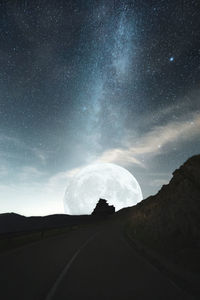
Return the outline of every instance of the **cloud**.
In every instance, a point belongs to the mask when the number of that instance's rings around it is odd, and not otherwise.
[[[22,154],[24,150],[30,153],[42,163],[44,164],[48,158],[47,153],[36,147],[31,147],[21,140],[15,137],[13,137],[0,133],[0,141],[2,145],[6,145],[6,149],[8,149],[7,151],[0,151],[0,156],[3,157],[14,157]],[[14,146],[15,147],[16,151],[15,150],[14,154],[12,150]],[[12,151],[9,151],[9,146],[11,150]]]
[[[33,181],[37,181],[41,179],[45,174],[45,173],[40,171],[36,168],[31,166],[25,166],[18,172],[17,176],[20,181],[26,182]]]
[[[105,151],[96,161],[102,162],[106,162],[119,163],[125,165],[135,164],[145,168],[144,159],[150,156],[155,156],[165,151],[167,152],[171,150],[170,143],[180,143],[181,141],[193,139],[198,135],[200,135],[200,113],[195,113],[197,114],[192,115],[189,120],[185,120],[177,122],[171,122],[163,126],[156,126],[145,135],[143,137],[132,140],[126,148],[115,148]],[[127,139],[131,139],[130,137]]]
[[[143,168],[146,168],[145,160],[150,157],[153,157],[159,154],[164,153],[170,152],[173,147],[174,149],[174,144],[179,144],[184,141],[194,139],[198,135],[200,135],[200,112],[192,115],[186,120],[174,121],[162,126],[156,126],[147,133],[141,137],[135,137],[134,140],[131,136],[127,136],[126,138],[128,142],[127,144],[123,141],[126,146],[114,148],[104,151],[101,155],[90,160],[90,163],[116,163],[125,166],[133,165],[137,165]],[[64,173],[63,173],[66,178],[70,178],[82,169],[84,165],[81,167],[72,169]],[[62,173],[58,173],[55,177],[63,176]]]
[[[173,104],[169,105],[166,106],[161,108],[161,107],[154,108],[154,109],[153,113],[149,113],[149,111],[143,114],[143,118],[136,121],[139,122],[139,127],[141,127],[144,129],[148,128],[152,128],[153,126],[162,124],[166,124],[167,120],[171,120],[171,122],[188,120],[192,118],[192,114],[199,112],[199,105],[200,91],[199,89],[191,92],[191,94],[185,96],[181,99]],[[160,100],[163,102],[163,99]]]
[[[136,164],[141,166],[144,167],[143,163],[131,154],[131,149],[127,149],[113,148],[115,149],[108,150],[104,152],[103,153],[96,161],[98,163],[121,163],[122,165],[126,165],[132,163],[132,164]]]

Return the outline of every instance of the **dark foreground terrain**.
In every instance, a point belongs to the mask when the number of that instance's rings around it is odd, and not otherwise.
[[[72,300],[79,299],[118,299],[122,300],[129,299],[182,299],[194,299],[182,291],[171,281],[131,247],[125,238],[123,233],[122,226],[115,221],[110,222],[108,221],[101,224],[78,229],[62,236],[54,237],[1,254],[0,259],[1,270],[0,275],[1,295],[1,299],[30,299],[47,299],[68,299]]]

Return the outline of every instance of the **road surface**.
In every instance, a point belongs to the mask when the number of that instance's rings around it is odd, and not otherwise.
[[[121,300],[138,299],[169,300],[173,299],[177,300],[194,299],[185,294],[174,284],[134,250],[125,239],[123,232],[120,226],[114,223],[108,223],[101,226],[87,227],[73,231],[63,236],[51,238],[0,255],[0,299],[5,300],[9,299],[32,300],[48,300],[61,299],[75,300],[79,299],[94,300]]]

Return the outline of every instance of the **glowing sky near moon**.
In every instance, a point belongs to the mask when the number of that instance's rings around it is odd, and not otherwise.
[[[0,189],[0,212],[13,211],[28,215],[40,215],[63,212],[63,198],[67,184],[76,170],[94,163],[113,163],[126,168],[136,177],[142,189],[144,198],[157,192],[163,184],[168,182],[173,171],[189,157],[200,152],[200,91],[199,87],[200,77],[200,1],[157,0],[153,1],[145,0],[140,1],[118,0],[101,1],[97,0],[41,1],[0,1]]]

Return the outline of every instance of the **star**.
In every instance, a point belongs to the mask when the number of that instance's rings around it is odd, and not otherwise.
[[[174,57],[173,56],[169,58],[169,61],[172,62],[174,61]]]

